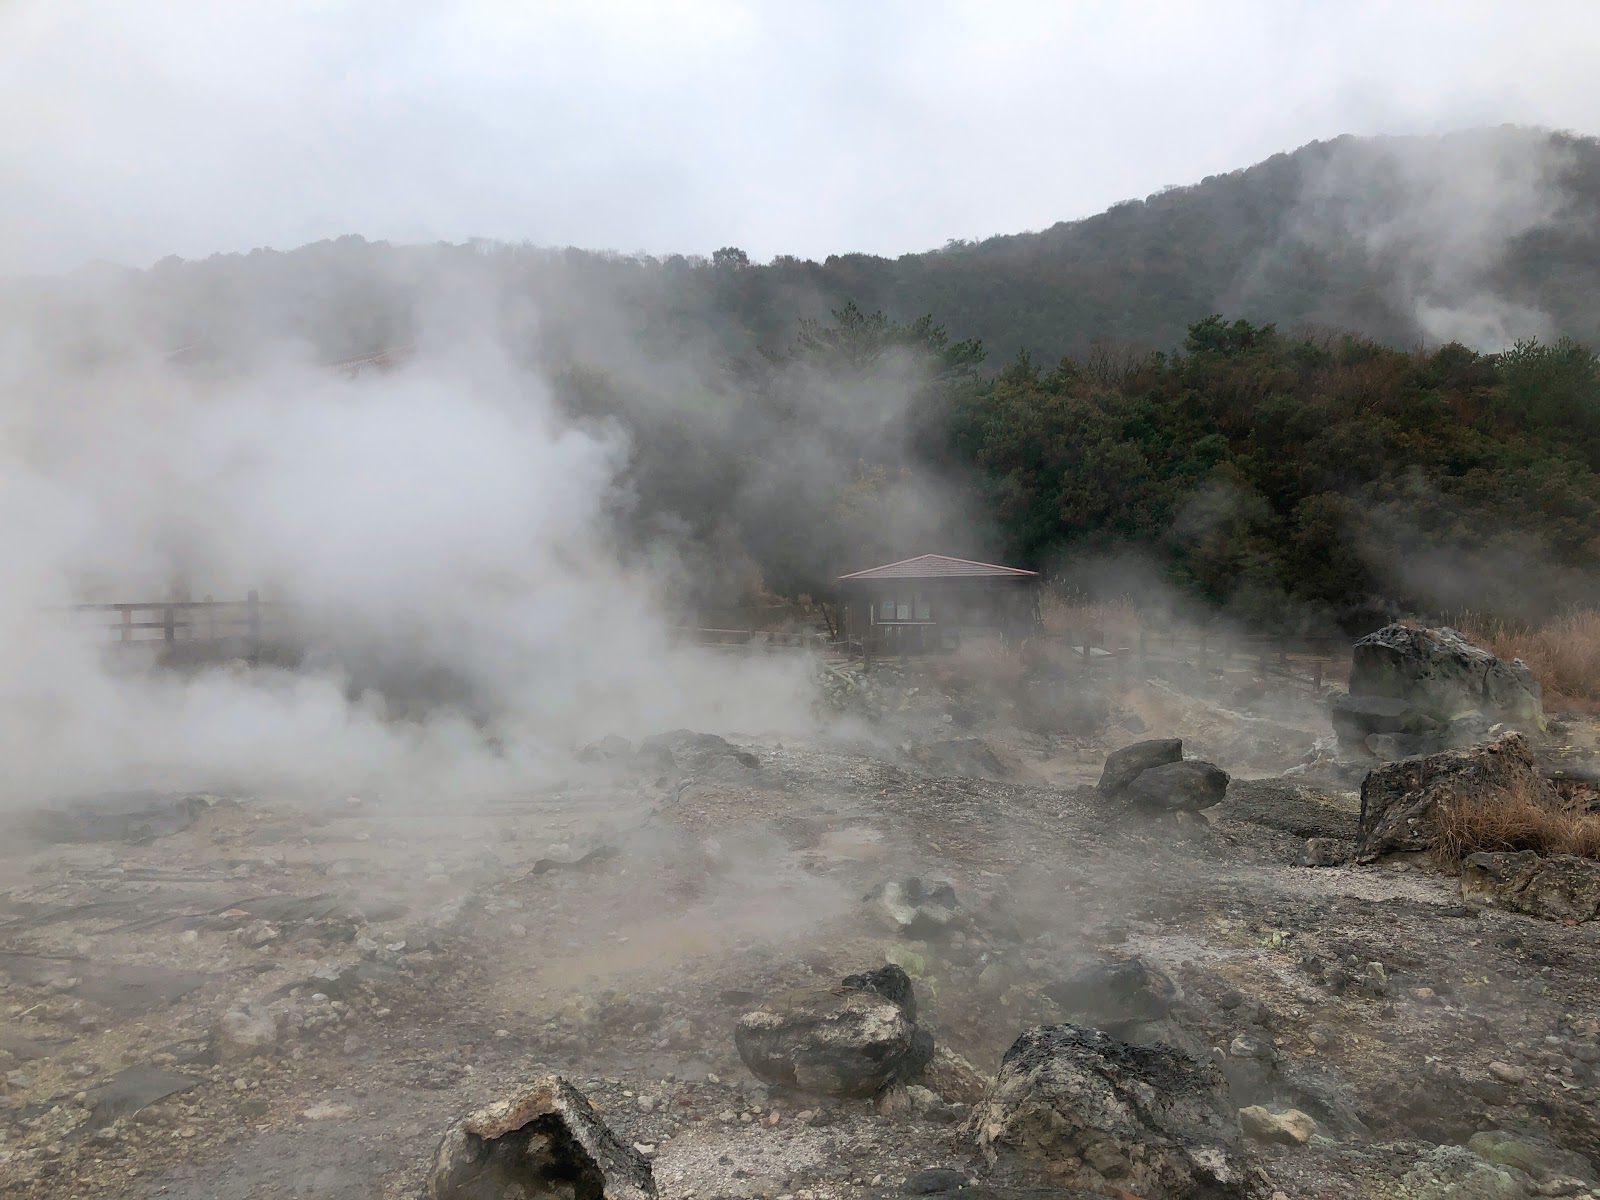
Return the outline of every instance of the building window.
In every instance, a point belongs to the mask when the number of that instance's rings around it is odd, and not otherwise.
[[[919,596],[915,598],[915,620],[923,622],[931,621],[931,603],[927,598]]]
[[[880,609],[880,621],[892,621],[896,619],[896,605],[894,601],[890,600],[881,602]]]

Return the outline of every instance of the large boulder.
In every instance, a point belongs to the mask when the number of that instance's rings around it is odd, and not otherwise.
[[[1141,773],[1151,768],[1182,761],[1182,740],[1173,738],[1141,741],[1112,752],[1107,756],[1097,788],[1103,795],[1119,796]]]
[[[1407,700],[1387,696],[1343,694],[1334,697],[1330,705],[1330,714],[1333,726],[1340,743],[1344,745],[1364,745],[1371,735],[1386,735],[1410,739],[1419,739],[1440,733],[1441,725]]]
[[[1582,923],[1600,918],[1600,861],[1568,855],[1541,856],[1533,851],[1485,852],[1469,855],[1462,864],[1461,890],[1464,897],[1479,897],[1500,908],[1548,919]]]
[[[1366,862],[1386,853],[1428,851],[1438,845],[1438,811],[1440,803],[1489,804],[1548,788],[1537,770],[1528,737],[1514,731],[1482,745],[1382,763],[1369,772],[1362,784],[1357,858]]]
[[[932,1036],[917,1026],[915,998],[910,979],[899,966],[889,965],[864,974],[847,976],[837,988],[803,988],[772,998],[759,1009],[744,1012],[735,1029],[735,1044],[742,1061],[762,1082],[808,1094],[860,1098],[873,1096],[896,1084],[915,1080],[933,1057]]]
[[[1064,1023],[1026,1030],[1004,1055],[994,1084],[975,1112],[973,1124],[979,1148],[993,1165],[1004,1155],[1049,1177],[1058,1187],[1102,1194],[1128,1193],[1177,1200],[1233,1200],[1256,1193],[1257,1179],[1244,1162],[1240,1126],[1224,1080],[1214,1063],[1198,1060],[1168,1046],[1140,1046],[1121,1042],[1100,1031]]]
[[[574,1197],[578,1200],[653,1200],[657,1192],[648,1161],[620,1139],[600,1118],[586,1098],[561,1077],[549,1075],[516,1098],[498,1101],[472,1112],[450,1127],[437,1149],[428,1184],[430,1200],[503,1200],[507,1197]]]
[[[1146,810],[1168,812],[1195,812],[1214,807],[1224,799],[1230,779],[1229,774],[1213,764],[1199,760],[1185,760],[1152,767],[1138,774],[1124,790],[1123,795],[1132,806]]]
[[[1544,719],[1541,690],[1522,660],[1507,663],[1468,641],[1462,634],[1450,628],[1423,628],[1392,624],[1357,641],[1354,645],[1349,692],[1354,697],[1383,697],[1404,701],[1441,725],[1474,714],[1543,729]],[[1368,729],[1367,733],[1391,731]]]

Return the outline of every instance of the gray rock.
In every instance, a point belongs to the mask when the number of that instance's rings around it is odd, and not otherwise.
[[[1504,1130],[1478,1132],[1467,1141],[1468,1148],[1486,1161],[1521,1170],[1541,1182],[1553,1178],[1574,1178],[1590,1184],[1595,1183],[1595,1173],[1587,1158],[1575,1152],[1559,1149]]]
[[[590,1200],[652,1200],[657,1191],[648,1161],[607,1127],[584,1096],[560,1076],[547,1076],[514,1099],[500,1100],[474,1111],[451,1126],[438,1147],[427,1186],[431,1200],[501,1200],[515,1196],[575,1196]]]
[[[1092,965],[1059,982],[1045,985],[1041,991],[1076,1021],[1110,1032],[1125,1040],[1134,1040],[1122,1026],[1162,1020],[1167,1017],[1179,995],[1178,988],[1169,976],[1142,959],[1136,957]]]
[[[1509,793],[1549,788],[1538,772],[1528,738],[1514,731],[1483,745],[1381,764],[1369,772],[1362,784],[1357,857],[1365,862],[1386,853],[1432,850],[1438,840],[1437,806],[1441,799],[1490,803]]]
[[[278,1039],[278,1024],[276,1016],[269,1010],[252,1004],[224,1013],[213,1033],[213,1050],[218,1061],[224,1062],[251,1058],[273,1047]]]
[[[1438,1146],[1421,1157],[1400,1180],[1397,1195],[1402,1200],[1527,1200],[1533,1194],[1529,1177],[1520,1171],[1489,1163],[1470,1151],[1458,1146]]]
[[[1312,837],[1307,839],[1296,865],[1311,867],[1332,867],[1344,864],[1350,858],[1350,845],[1335,838],[1319,837]]]
[[[1061,1188],[1103,1193],[1120,1189],[1144,1196],[1191,1200],[1251,1196],[1259,1192],[1259,1180],[1244,1162],[1240,1127],[1223,1078],[1216,1066],[1164,1046],[1134,1046],[1078,1025],[1054,1025],[1027,1030],[1005,1054],[994,1085],[973,1116],[977,1144],[992,1166],[1003,1156],[1042,1172]]]
[[[916,1080],[935,1054],[931,1035],[916,1025],[915,997],[909,979],[899,967],[890,966],[847,978],[839,987],[799,989],[773,998],[760,1008],[741,1015],[735,1031],[735,1045],[744,1064],[764,1083],[809,1094],[868,1098],[895,1084]]]
[[[952,932],[963,923],[963,910],[952,883],[946,879],[912,877],[907,879],[888,882],[867,897],[890,927],[904,936],[915,938],[928,938]]]
[[[1532,851],[1512,852],[1485,852],[1469,855],[1462,865],[1461,888],[1462,896],[1482,898],[1497,907],[1547,919],[1582,923],[1600,918],[1600,861],[1567,855],[1543,857]]]
[[[1132,806],[1152,811],[1197,812],[1220,804],[1225,797],[1230,778],[1226,771],[1210,763],[1199,760],[1184,760],[1152,767],[1143,771],[1124,789],[1123,794]]]
[[[1155,739],[1135,743],[1108,754],[1097,789],[1108,797],[1118,795],[1142,772],[1153,767],[1179,762],[1182,758],[1182,739]]]
[[[1334,697],[1330,705],[1330,714],[1335,732],[1341,742],[1347,744],[1363,743],[1370,735],[1419,734],[1438,733],[1441,724],[1427,715],[1406,699],[1391,696],[1344,694]]]
[[[1518,659],[1508,664],[1469,642],[1461,633],[1449,628],[1417,628],[1393,624],[1358,640],[1354,646],[1349,694],[1403,700],[1439,723],[1474,714],[1544,728],[1544,718],[1541,691],[1525,664]]]
[[[1263,1143],[1287,1145],[1306,1145],[1318,1130],[1315,1120],[1299,1110],[1291,1109],[1281,1113],[1274,1113],[1262,1106],[1250,1106],[1239,1110],[1240,1124],[1246,1136]]]

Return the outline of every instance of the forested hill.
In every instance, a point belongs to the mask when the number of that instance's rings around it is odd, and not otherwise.
[[[906,323],[928,313],[955,337],[981,339],[995,365],[1024,350],[1043,363],[1085,351],[1097,338],[1167,351],[1181,345],[1187,325],[1215,311],[1292,330],[1307,324],[1350,330],[1399,347],[1457,342],[1492,351],[1527,336],[1600,342],[1600,141],[1507,127],[1434,137],[1344,138],[1313,144],[1247,168],[1122,204],[1091,218],[892,259],[846,253],[819,262],[783,257],[758,265],[732,246],[705,256],[643,257],[599,251],[481,244],[401,247],[349,237],[284,252],[265,250],[192,262],[167,261],[119,280],[148,334],[171,343],[235,343],[264,334],[306,339],[329,357],[363,353],[410,338],[442,309],[460,316],[456,296],[469,280],[491,286],[501,310],[531,313],[525,333],[547,365],[600,364],[613,368],[642,356],[724,362],[788,343],[800,317],[822,318],[848,301]],[[79,290],[69,281],[47,287],[54,332],[85,329]],[[24,288],[23,306],[38,312],[38,283]]]

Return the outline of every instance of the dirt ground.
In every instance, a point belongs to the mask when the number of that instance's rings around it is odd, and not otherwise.
[[[672,754],[575,763],[566,783],[533,792],[404,806],[380,796],[124,796],[99,799],[100,819],[14,817],[0,861],[0,1194],[22,1198],[418,1197],[439,1135],[461,1113],[552,1071],[572,1080],[625,1140],[646,1149],[662,1196],[832,1198],[923,1192],[916,1173],[948,1167],[977,1182],[963,1194],[1021,1194],[1026,1182],[981,1162],[959,1120],[871,1102],[823,1103],[771,1093],[740,1064],[731,1033],[740,1013],[769,992],[895,961],[907,969],[934,1038],[987,1075],[1024,1027],[1069,1016],[1046,993],[1083,966],[1137,955],[1176,985],[1170,1036],[1224,1064],[1238,1103],[1302,1109],[1319,1124],[1310,1144],[1252,1149],[1287,1197],[1383,1197],[1408,1194],[1424,1156],[1485,1131],[1512,1131],[1566,1164],[1544,1194],[1585,1194],[1559,1180],[1600,1160],[1600,924],[1569,927],[1463,903],[1455,879],[1424,859],[1331,869],[1294,866],[1307,836],[1353,839],[1359,800],[1347,784],[1285,774],[1330,727],[1314,698],[1264,681],[1167,677],[1102,688],[1082,712],[930,668],[885,668],[874,682],[875,707],[803,738],[730,734],[743,760],[687,736],[668,741]],[[1227,800],[1194,827],[1127,819],[1090,790],[1108,750],[1146,736],[1175,736],[1234,775]],[[915,876],[951,879],[968,915],[961,936],[933,942],[897,935],[868,895],[883,882]],[[217,1030],[228,1012],[267,1027],[255,1046]],[[1592,728],[1580,725],[1572,755],[1591,754]]]

